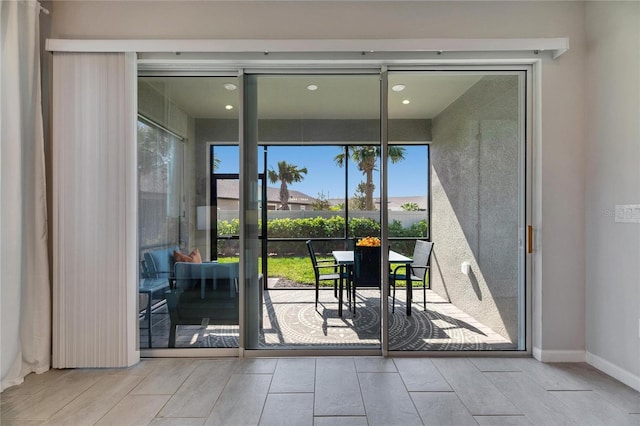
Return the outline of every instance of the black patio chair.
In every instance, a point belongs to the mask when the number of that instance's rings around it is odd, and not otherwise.
[[[322,260],[318,260],[316,256],[312,241],[308,240],[306,242],[313,268],[315,279],[315,307],[317,308],[319,297],[319,285],[320,281],[333,281],[334,285],[334,296],[337,297],[337,284],[341,277],[340,270],[340,266],[330,259]],[[347,280],[347,287],[349,282],[347,272],[343,272],[342,278]]]
[[[423,288],[423,295],[424,307],[426,311],[426,289],[431,286],[427,282],[427,277],[430,270],[429,260],[433,247],[433,242],[429,242],[421,240],[417,240],[414,249],[412,263],[408,266],[409,270],[409,277],[406,276],[406,265],[400,265],[395,268],[391,274],[390,279],[390,284],[393,288],[393,292],[392,313],[395,309],[395,284],[396,280],[404,280],[408,286],[415,282],[422,282]]]

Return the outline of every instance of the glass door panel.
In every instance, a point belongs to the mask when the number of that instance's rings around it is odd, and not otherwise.
[[[389,168],[389,200],[403,200],[388,206],[391,244],[418,262],[419,253],[413,253],[416,238],[434,243],[424,280],[419,269],[413,270],[413,281],[399,280],[396,284],[396,310],[389,316],[389,350],[524,350],[524,261],[525,189],[524,72],[389,72],[388,99],[390,146],[405,147],[409,161]],[[395,218],[416,211],[416,219],[410,219],[408,240],[394,241],[394,233],[402,232]],[[418,120],[423,124],[425,139],[408,138],[401,128],[415,125]],[[412,301],[407,301],[408,285],[412,286]],[[429,140],[429,145],[416,146],[421,140]],[[411,303],[411,316],[404,308]]]
[[[262,306],[264,314],[252,316],[262,320],[258,341],[247,349],[380,348],[380,289],[357,291],[358,308],[355,317],[352,310],[353,303],[346,288],[349,265],[333,266],[335,262],[334,252],[353,247],[353,236],[379,235],[380,207],[374,203],[375,190],[356,192],[360,182],[369,182],[372,188],[380,188],[377,170],[380,146],[380,87],[379,74],[371,75],[250,75],[248,88],[255,88],[255,94],[247,93],[247,99],[255,99],[257,109],[254,116],[248,116],[249,134],[256,137],[256,149],[260,158],[258,174],[265,176],[264,185],[258,184],[260,192],[261,225],[261,257],[266,260],[261,269],[263,283],[262,294],[247,298],[248,328],[253,329],[254,325],[248,318]],[[319,271],[322,276],[335,274],[336,279],[321,279],[316,293],[316,280],[310,246],[318,265],[327,266]],[[365,148],[373,153],[365,165],[359,155]],[[356,197],[369,197],[367,205],[355,206]],[[344,278],[340,289],[341,270]]]
[[[138,82],[138,110],[140,119],[138,129],[139,186],[140,308],[140,348],[233,348],[239,345],[239,258],[237,225],[239,204],[238,85],[238,77],[139,77]]]

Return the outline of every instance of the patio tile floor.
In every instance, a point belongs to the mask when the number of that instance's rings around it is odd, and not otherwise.
[[[342,318],[337,313],[338,303],[331,289],[321,289],[318,310],[315,309],[314,291],[307,288],[270,289],[264,292],[263,332],[260,337],[260,347],[266,349],[283,348],[339,347],[344,348],[374,348],[379,346],[380,294],[379,290],[358,290],[356,301],[357,305],[355,318],[345,302]],[[514,350],[514,344],[442,298],[433,291],[427,290],[427,307],[425,311],[421,292],[415,292],[411,317],[406,317],[404,292],[398,290],[395,313],[389,312],[390,350]],[[206,327],[196,326],[179,326],[176,339],[176,347],[238,347],[238,325],[210,325]],[[167,348],[170,321],[166,305],[156,306],[152,316],[152,348]],[[140,339],[141,349],[147,348],[148,337],[145,320],[141,319]]]

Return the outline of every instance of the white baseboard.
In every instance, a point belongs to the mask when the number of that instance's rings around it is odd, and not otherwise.
[[[589,352],[586,352],[586,362],[601,371],[640,392],[640,376],[634,374],[602,358]]]
[[[542,350],[538,347],[534,347],[532,351],[533,357],[538,360],[542,362],[585,362],[585,351],[581,350]]]

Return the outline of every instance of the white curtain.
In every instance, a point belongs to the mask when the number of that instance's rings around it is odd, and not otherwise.
[[[1,389],[20,384],[30,372],[42,373],[50,368],[51,326],[51,310],[47,238],[45,171],[41,93],[39,31],[39,3],[35,1],[15,1],[0,1],[0,127],[1,137],[0,160],[0,241],[1,245],[0,264],[0,333]]]

